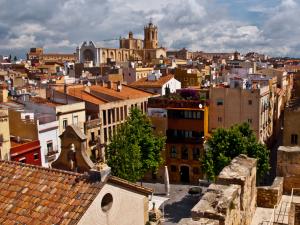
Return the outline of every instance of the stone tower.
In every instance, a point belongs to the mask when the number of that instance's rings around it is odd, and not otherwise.
[[[154,49],[158,48],[158,30],[157,26],[153,25],[151,19],[148,25],[144,27],[144,49]]]

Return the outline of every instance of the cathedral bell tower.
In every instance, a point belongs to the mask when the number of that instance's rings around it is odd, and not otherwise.
[[[158,30],[157,26],[153,25],[151,19],[148,25],[144,27],[144,49],[154,49],[158,48]]]

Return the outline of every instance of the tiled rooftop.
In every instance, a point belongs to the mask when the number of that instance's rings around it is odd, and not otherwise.
[[[103,185],[102,182],[91,183],[83,179],[77,179],[81,176],[80,174],[53,169],[48,169],[36,166],[33,166],[15,162],[0,161],[0,224],[74,224],[78,221],[100,191]]]
[[[160,87],[160,88],[166,83],[174,77],[173,75],[166,75],[168,76],[163,76],[161,77],[157,80],[148,80],[148,77],[142,78],[132,83],[131,86],[136,87],[147,87],[151,88]]]
[[[118,100],[137,99],[135,98],[150,97],[155,95],[151,93],[144,91],[122,84],[122,89],[119,91],[117,91],[117,85],[118,84],[114,83],[112,88],[108,88],[106,84],[104,85],[106,86],[97,85],[93,85],[89,87],[84,86],[80,85],[76,85],[67,87],[68,89],[68,95],[72,96],[84,101],[90,102],[94,104],[103,104],[108,102],[112,102]],[[57,87],[56,90],[60,92],[64,92],[64,88],[62,87]]]

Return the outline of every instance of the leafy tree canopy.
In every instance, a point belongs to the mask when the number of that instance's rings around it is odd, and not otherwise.
[[[265,145],[258,142],[255,136],[248,123],[244,123],[240,125],[235,125],[228,129],[219,128],[214,131],[211,138],[207,141],[207,147],[202,163],[203,170],[206,172],[208,179],[215,180],[216,177],[221,171],[225,166],[229,165],[232,159],[240,154],[244,154],[250,157],[256,158],[258,160],[257,165],[257,171],[258,179],[262,178],[270,169],[269,160],[269,151]]]
[[[163,161],[161,154],[161,150],[163,149],[165,142],[165,137],[155,136],[153,133],[150,119],[138,109],[135,108],[131,110],[130,115],[126,122],[121,125],[108,146],[106,150],[107,163],[111,167],[113,175],[120,177],[129,181],[135,182],[139,180],[149,171],[156,171]]]

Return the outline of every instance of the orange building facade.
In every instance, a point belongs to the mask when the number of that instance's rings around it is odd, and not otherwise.
[[[205,101],[193,100],[175,100],[160,98],[150,98],[148,104],[148,113],[153,122],[154,128],[162,129],[162,133],[164,129],[167,138],[165,151],[164,154],[165,164],[168,168],[169,175],[171,183],[192,183],[197,184],[199,180],[203,178],[204,175],[202,171],[200,162],[203,155],[204,150],[203,146],[205,138],[208,134],[208,106]],[[154,121],[161,121],[154,119],[156,117],[164,118],[165,122],[156,125]],[[161,124],[165,124],[166,127],[161,128]]]

